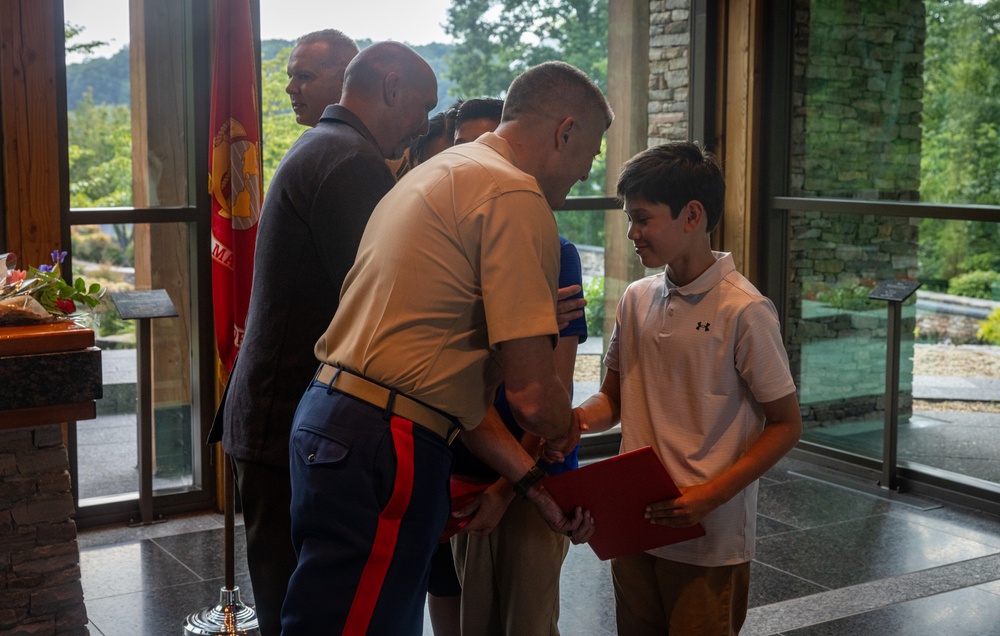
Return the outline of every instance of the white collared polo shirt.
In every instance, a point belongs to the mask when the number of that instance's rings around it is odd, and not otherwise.
[[[604,364],[621,375],[621,453],[651,445],[679,487],[705,483],[733,465],[747,450],[763,429],[764,417],[760,405],[795,392],[775,306],[736,270],[731,254],[715,252],[716,263],[690,284],[676,287],[663,272],[631,283],[618,305],[615,328]],[[648,551],[658,557],[703,566],[730,565],[749,561],[754,555],[757,482],[753,483],[704,519],[705,537]]]

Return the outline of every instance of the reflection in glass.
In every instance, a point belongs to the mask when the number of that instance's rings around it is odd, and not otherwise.
[[[804,439],[881,459],[884,409],[887,303],[866,300],[871,288],[881,281],[901,279],[921,281],[922,287],[903,306],[900,380],[899,459],[1000,484],[1000,444],[991,433],[1000,417],[1000,215],[996,221],[970,221],[792,210],[788,216],[787,347],[800,392],[806,429]],[[887,0],[860,6],[860,15],[838,2],[814,1],[796,15],[790,193],[794,196],[889,201],[1000,204],[1000,185],[995,167],[1000,159],[1000,80],[1000,68],[991,30],[998,22],[996,3]]]

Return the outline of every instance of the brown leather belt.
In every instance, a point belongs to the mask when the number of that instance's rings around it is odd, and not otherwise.
[[[363,401],[377,408],[386,410],[392,393],[388,388],[353,373],[324,363],[315,375],[315,380],[327,385],[332,389]],[[393,413],[438,434],[450,444],[461,428],[457,422],[440,412],[402,393],[396,392],[392,409]]]

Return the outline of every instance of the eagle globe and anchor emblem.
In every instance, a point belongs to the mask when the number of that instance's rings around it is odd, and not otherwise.
[[[233,230],[248,230],[255,226],[259,220],[261,195],[260,191],[259,156],[258,143],[249,139],[243,125],[234,118],[229,118],[216,133],[213,140],[213,158],[209,181],[211,194],[218,207],[217,214],[227,220],[231,220]],[[241,170],[237,174],[232,171],[231,166],[240,166]],[[227,256],[231,266],[231,251]]]

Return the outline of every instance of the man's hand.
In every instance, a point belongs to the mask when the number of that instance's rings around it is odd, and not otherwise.
[[[584,511],[580,506],[574,509],[572,519],[566,516],[552,497],[544,488],[536,486],[528,493],[528,498],[542,517],[554,532],[568,535],[574,544],[584,543],[590,540],[595,530],[594,522],[589,511]]]
[[[501,480],[496,482],[489,487],[473,501],[451,514],[458,519],[474,515],[470,522],[459,531],[476,536],[483,536],[491,533],[503,516],[513,496],[512,489]]]
[[[555,438],[546,439],[542,449],[541,456],[547,461],[551,463],[557,463],[565,461],[565,456],[572,452],[580,442],[583,422],[580,420],[578,412],[574,409],[570,428],[566,435]]]
[[[583,290],[580,284],[558,289],[558,301],[556,307],[557,319],[558,327],[560,331],[566,328],[572,320],[578,319],[584,315],[583,310],[587,303],[586,299],[582,298],[569,298],[579,293]]]

